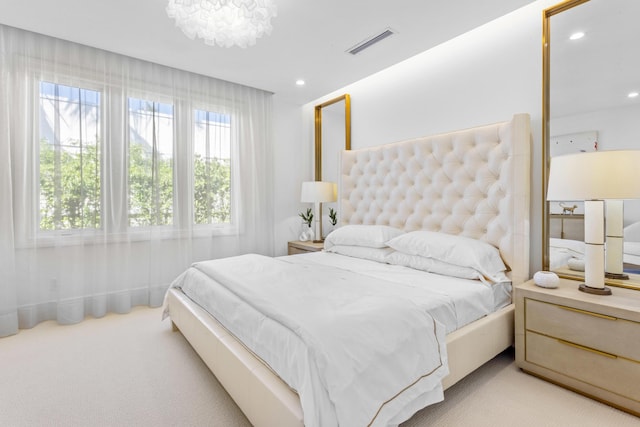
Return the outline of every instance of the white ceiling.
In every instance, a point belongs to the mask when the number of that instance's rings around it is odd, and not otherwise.
[[[279,15],[272,21],[273,31],[270,36],[260,39],[255,46],[244,49],[206,46],[200,39],[189,40],[165,14],[166,0],[0,0],[0,23],[96,47],[182,69],[274,92],[289,102],[304,104],[419,53],[534,1],[532,0],[401,0],[392,1],[370,0],[275,0]],[[388,27],[398,33],[356,56],[345,53],[348,48]],[[296,86],[295,81],[301,78],[308,83],[303,87]]]
[[[551,63],[551,98],[551,117],[569,116],[581,113],[638,105],[640,98],[627,98],[628,93],[633,91],[640,92],[640,57],[637,53],[640,36],[640,27],[637,23],[640,12],[640,0],[592,0],[551,17],[550,29]],[[569,40],[569,36],[578,31],[586,33],[583,38],[573,41]]]

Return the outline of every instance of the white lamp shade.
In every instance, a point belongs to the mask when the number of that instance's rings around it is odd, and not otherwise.
[[[301,198],[301,202],[306,203],[314,203],[333,202],[337,200],[337,191],[336,184],[331,182],[315,181],[302,182]]]
[[[547,200],[562,201],[573,201],[613,199],[633,199],[640,198],[640,150],[615,150],[564,155],[551,158],[548,186]]]

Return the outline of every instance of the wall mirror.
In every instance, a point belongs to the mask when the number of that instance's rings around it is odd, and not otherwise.
[[[337,183],[339,174],[339,153],[343,150],[351,150],[351,104],[350,95],[345,94],[315,106],[315,181],[327,181]],[[323,230],[327,231],[331,228],[328,223],[328,219],[322,213],[322,206],[328,212],[329,207],[337,210],[337,203],[324,203],[320,208],[320,214],[323,219]]]
[[[543,18],[543,269],[555,271],[563,277],[584,279],[579,260],[583,256],[584,240],[584,218],[581,204],[573,202],[562,203],[546,201],[547,182],[550,160],[552,156],[582,151],[626,149],[640,149],[640,83],[640,59],[637,54],[640,43],[640,28],[636,21],[640,13],[640,0],[568,0],[544,11]],[[624,270],[629,276],[628,280],[606,279],[607,284],[640,289],[640,200],[624,200]]]

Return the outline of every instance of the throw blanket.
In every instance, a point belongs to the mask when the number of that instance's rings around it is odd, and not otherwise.
[[[408,406],[413,411],[442,399],[441,379],[448,374],[446,359],[445,328],[431,317],[419,303],[424,296],[416,294],[417,289],[393,283],[322,265],[290,263],[282,260],[253,254],[197,263],[192,268],[209,277],[266,318],[248,327],[235,325],[239,316],[231,322],[217,319],[246,344],[296,390],[300,397],[306,426],[381,426],[400,422],[410,415],[405,413]],[[289,355],[281,348],[262,352],[261,327],[274,321],[287,335]],[[185,280],[187,270],[173,285],[189,288]],[[283,365],[288,366],[292,372],[278,372]],[[198,301],[206,309],[208,304]]]

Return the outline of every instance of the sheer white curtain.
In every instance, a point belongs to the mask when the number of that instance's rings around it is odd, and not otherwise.
[[[0,337],[54,318],[61,323],[76,323],[88,316],[100,317],[109,312],[127,313],[133,305],[161,306],[163,295],[173,278],[194,261],[252,252],[273,254],[273,176],[271,153],[271,93],[0,25]]]

